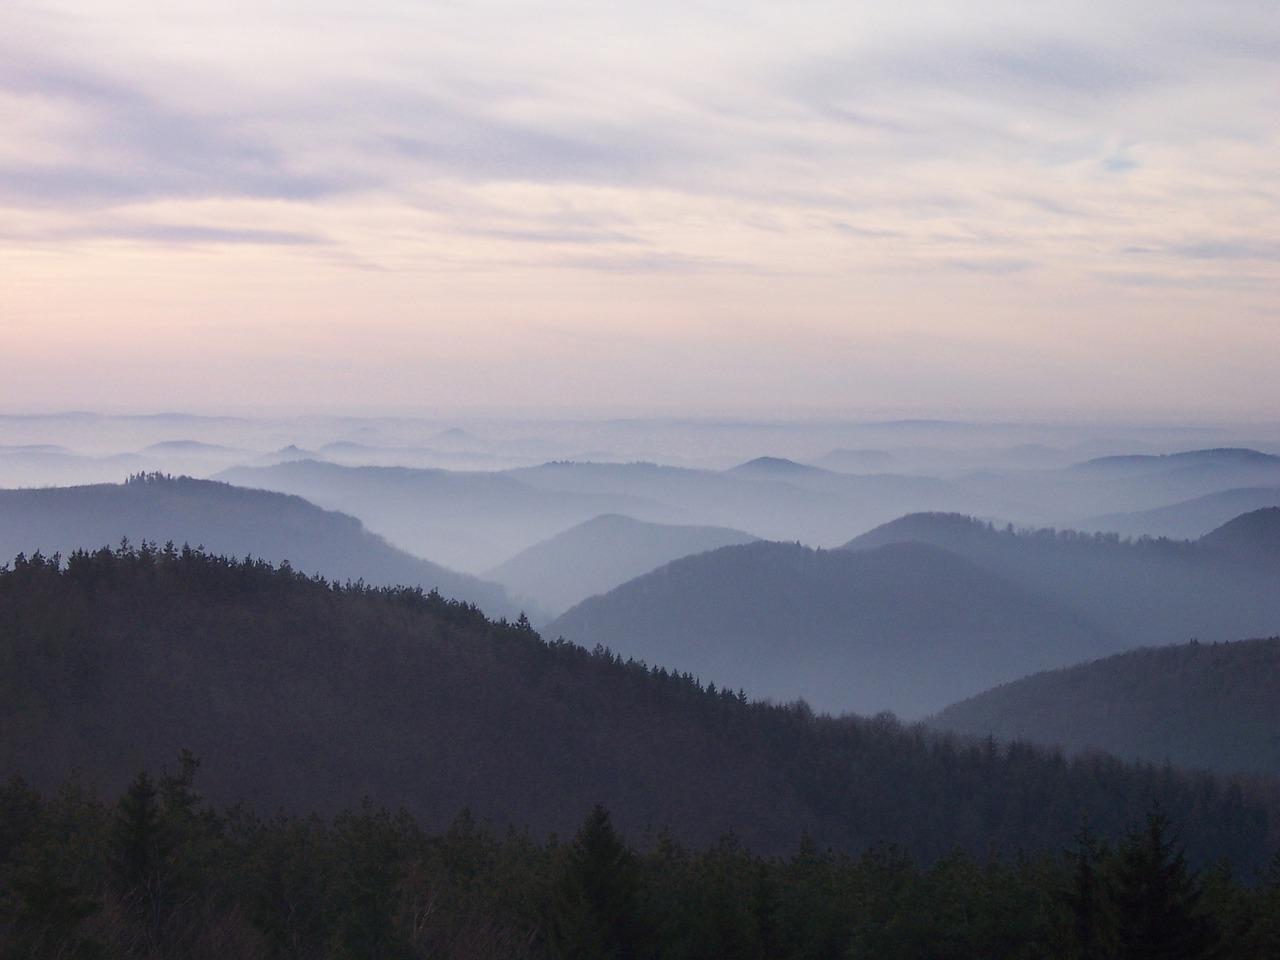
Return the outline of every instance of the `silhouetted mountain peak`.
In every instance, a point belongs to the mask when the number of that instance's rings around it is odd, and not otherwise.
[[[844,550],[867,550],[893,543],[916,542],[946,545],[961,542],[977,543],[989,541],[997,535],[991,524],[964,514],[952,513],[925,512],[909,514],[875,528],[851,540],[840,548]]]
[[[823,469],[799,463],[790,459],[767,456],[761,456],[732,468],[728,472],[734,473],[780,477],[819,474],[828,472]]]

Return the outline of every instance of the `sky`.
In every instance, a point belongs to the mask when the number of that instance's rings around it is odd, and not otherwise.
[[[282,0],[4,0],[0,27],[0,411],[429,413],[450,410],[595,414],[795,414],[1280,420],[1280,9],[1273,0],[1084,2],[722,2]]]

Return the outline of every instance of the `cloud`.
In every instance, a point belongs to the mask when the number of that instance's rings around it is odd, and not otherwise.
[[[29,243],[54,244],[88,240],[109,240],[118,239],[172,245],[229,244],[237,245],[306,246],[324,245],[329,242],[321,235],[290,231],[249,228],[233,228],[196,224],[148,224],[92,223],[69,228],[58,228],[40,231],[7,230],[0,234],[5,239]]]
[[[956,269],[968,273],[984,274],[998,276],[1006,276],[1021,273],[1036,265],[1030,260],[1009,258],[967,258],[950,260],[949,264]]]
[[[19,265],[19,284],[0,284],[0,308],[30,312],[29,329],[112,314],[122,331],[148,311],[199,315],[210,330],[250,313],[271,333],[327,350],[312,324],[340,329],[356,314],[378,329],[433,330],[478,343],[541,313],[572,324],[679,326],[732,315],[857,338],[867,331],[909,329],[928,339],[948,323],[1020,344],[1081,317],[1096,318],[1098,350],[1174,314],[1187,329],[1212,300],[1212,317],[1255,315],[1277,255],[1273,224],[1280,222],[1275,56],[1280,40],[1271,0],[1134,0],[989,1],[931,0],[896,6],[861,0],[733,4],[548,0],[429,3],[268,0],[176,5],[150,0],[31,0],[0,6],[0,253]],[[31,355],[52,356],[71,336],[43,344],[31,333]],[[801,353],[800,336],[786,336],[776,349]],[[228,270],[245,270],[245,283],[226,284]]]
[[[66,207],[115,204],[162,197],[224,197],[312,199],[351,189],[354,184],[336,177],[291,170],[286,148],[266,131],[254,128],[252,120],[199,108],[177,109],[153,95],[83,64],[66,64],[50,56],[38,61],[27,55],[12,56],[12,45],[0,50],[0,87],[11,101],[27,102],[48,128],[50,150],[28,162],[0,161],[0,200],[15,204]]]
[[[1171,248],[1172,252],[1178,256],[1196,260],[1247,260],[1280,261],[1280,242],[1268,243],[1256,243],[1248,241],[1209,240],[1178,245]]]

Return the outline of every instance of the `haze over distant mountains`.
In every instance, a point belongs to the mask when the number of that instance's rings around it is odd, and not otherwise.
[[[820,709],[866,713],[887,709],[912,718],[939,709],[950,701],[1051,666],[1064,666],[1144,644],[1257,636],[1280,630],[1280,564],[1274,558],[1280,542],[1280,508],[1245,515],[1195,542],[1121,542],[1117,537],[1002,531],[963,515],[910,514],[857,538],[843,551],[814,551],[796,544],[758,543],[685,558],[574,607],[548,625],[546,631],[580,643],[599,642],[626,656],[689,670],[698,675],[780,700],[803,696]]]
[[[217,475],[236,484],[299,494],[327,508],[349,512],[404,549],[473,573],[491,569],[524,549],[604,513],[616,513],[647,522],[672,525],[728,527],[765,539],[798,541],[816,547],[837,547],[853,535],[912,512],[956,512],[1020,524],[1063,526],[1089,530],[1110,514],[1166,507],[1189,499],[1243,489],[1280,487],[1280,457],[1248,449],[1205,449],[1176,455],[1104,458],[1053,469],[998,468],[933,476],[913,473],[842,473],[778,457],[755,458],[726,470],[669,466],[648,462],[556,461],[498,472],[459,472],[385,467],[350,467],[298,460],[265,467],[236,467]],[[1269,505],[1265,495],[1245,501],[1249,506]]]
[[[308,418],[289,422],[164,417],[115,420],[89,416],[0,420],[0,439],[31,440],[42,430],[59,443],[10,445],[0,471],[29,455],[86,456],[98,468],[112,459],[201,463],[237,486],[300,496],[324,510],[341,511],[418,560],[502,579],[518,601],[496,586],[423,573],[447,594],[473,599],[496,616],[526,611],[539,626],[560,611],[567,636],[715,677],[722,657],[746,680],[720,679],[781,700],[801,695],[830,710],[889,708],[913,716],[1020,673],[1144,644],[1247,637],[1275,630],[1277,592],[1266,562],[1204,544],[1123,544],[1115,536],[1012,535],[1011,530],[1070,525],[1070,517],[1130,519],[1125,530],[1173,523],[1205,533],[1233,506],[1266,505],[1280,478],[1280,429],[1251,448],[1221,430],[1202,428],[1107,431],[931,421],[866,424],[706,422],[702,421],[453,425],[413,421]],[[885,636],[853,635],[874,602],[852,611],[783,564],[755,599],[777,595],[778,610],[761,609],[743,629],[782,650],[808,636],[806,656],[744,663],[723,631],[733,605],[685,590],[681,602],[699,607],[696,615],[672,612],[660,592],[616,627],[601,613],[585,631],[566,607],[626,585],[673,561],[752,538],[815,547],[859,549],[914,540],[944,550],[948,559],[907,550],[894,556],[900,611],[873,613]],[[888,677],[895,660],[857,670],[861,693],[839,692],[844,670],[820,666],[862,644],[864,658],[897,635],[903,650],[941,644],[933,672],[950,674],[949,686]],[[942,585],[965,564],[968,577],[994,577],[986,589],[1003,604],[1004,623],[977,637],[954,601],[981,602]],[[156,531],[155,539],[196,539],[225,552],[286,558],[274,545],[255,546],[250,523],[235,537]],[[637,643],[629,632],[704,617],[696,645],[674,636]],[[1036,643],[1004,651],[1012,630],[1040,637],[1067,630],[1057,660],[1040,660]],[[326,576],[388,577],[386,570],[299,553]],[[525,462],[507,470],[459,470],[411,465],[434,452],[474,463]],[[907,633],[910,607],[933,604],[950,625]],[[102,431],[114,425],[129,429],[136,445],[112,453]],[[788,590],[814,601],[787,624]],[[945,671],[948,638],[970,654]],[[669,460],[622,459],[623,454],[657,452]],[[982,517],[956,526],[945,514]],[[1194,438],[1215,443],[1179,450]],[[715,577],[694,564],[687,574]],[[535,459],[572,450],[569,458]]]
[[[525,550],[504,563],[484,573],[485,578],[503,584],[514,596],[533,600],[540,608],[560,613],[587,597],[606,591],[626,581],[679,558],[733,544],[745,543],[757,539],[749,534],[725,528],[681,526],[646,523],[616,514],[599,516]]]
[[[1260,508],[1280,506],[1280,486],[1232,488],[1188,500],[1146,510],[1111,514],[1083,519],[1079,525],[1080,529],[1113,532],[1130,537],[1148,536],[1175,539],[1194,539],[1222,525],[1234,517]]]
[[[504,473],[459,472],[391,467],[347,467],[303,459],[268,467],[237,467],[218,474],[218,478],[245,487],[276,490],[299,495],[323,507],[353,513],[370,528],[403,549],[459,569],[479,572],[509,558],[513,553],[602,514],[624,512],[639,519],[667,520],[672,513],[660,504],[634,496],[544,490]]]
[[[781,701],[802,698],[820,710],[869,714],[889,710],[911,718],[925,715],[958,698],[1034,671],[1095,658],[1118,643],[1078,614],[941,549],[923,544],[896,544],[864,553],[813,550],[797,544],[759,542],[684,558],[576,606],[546,626],[546,634],[585,644],[601,643],[623,656],[693,673],[703,679]]]
[[[500,585],[462,574],[398,550],[367,530],[353,517],[319,508],[299,497],[258,490],[249,490],[214,481],[146,475],[126,483],[25,490],[0,490],[0,556],[10,560],[19,553],[70,554],[73,550],[115,546],[122,540],[184,543],[235,556],[251,555],[277,564],[286,560],[297,570],[340,582],[361,579],[370,584],[418,586],[477,604],[491,616],[516,617],[520,611]]]
[[[938,546],[1081,614],[1109,634],[1121,639],[1125,648],[1190,640],[1227,640],[1267,635],[1280,630],[1280,569],[1267,558],[1268,545],[1280,540],[1280,507],[1250,512],[1195,541],[1150,540],[1127,543],[1114,536],[1081,535],[1069,532],[1003,530],[962,515],[917,514],[904,517],[853,539],[845,549],[869,551],[890,543],[917,542]]]
[[[72,765],[117,787],[142,764],[155,769],[187,745],[207,758],[210,790],[258,807],[333,808],[366,794],[445,823],[465,805],[498,822],[565,830],[581,822],[582,806],[603,798],[630,831],[672,824],[700,843],[730,828],[767,851],[783,848],[801,831],[850,851],[872,842],[908,842],[937,857],[954,845],[1062,848],[1087,810],[1121,830],[1159,797],[1181,805],[1208,847],[1256,855],[1276,824],[1213,782],[1093,755],[1070,759],[1017,743],[964,740],[872,715],[886,710],[908,719],[1012,698],[1024,677],[1089,677],[1065,691],[1037,679],[1014,728],[981,716],[970,729],[1199,764],[1227,736],[1245,752],[1217,751],[1234,768],[1265,772],[1274,723],[1263,661],[1220,657],[1212,643],[1280,633],[1280,424],[1255,434],[1205,428],[1035,428],[938,422],[761,424],[744,422],[448,423],[388,419],[0,418],[0,485],[20,486],[104,470],[186,467],[221,480],[146,475],[124,484],[0,490],[0,669],[3,770],[55,781]],[[473,608],[417,593],[340,589],[308,579],[313,572],[331,579],[432,587],[512,622],[487,624]],[[298,576],[190,550],[97,550],[124,537],[289,562]],[[1104,659],[1139,646],[1171,644],[1209,657]],[[1068,721],[1087,743],[1038,727],[1033,707]],[[1280,811],[1268,781],[1243,780],[1242,794]],[[488,573],[507,587],[438,567],[437,563]],[[62,552],[63,567],[12,556]],[[1193,531],[1184,539],[1158,539],[1168,528]]]

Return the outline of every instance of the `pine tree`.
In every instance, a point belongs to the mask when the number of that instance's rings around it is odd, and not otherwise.
[[[1191,960],[1205,956],[1217,940],[1212,923],[1198,910],[1202,887],[1198,879],[1191,874],[1183,851],[1170,836],[1168,818],[1157,808],[1148,814],[1143,827],[1132,832],[1117,853],[1112,878],[1112,900],[1115,910],[1120,957],[1124,960]]]

